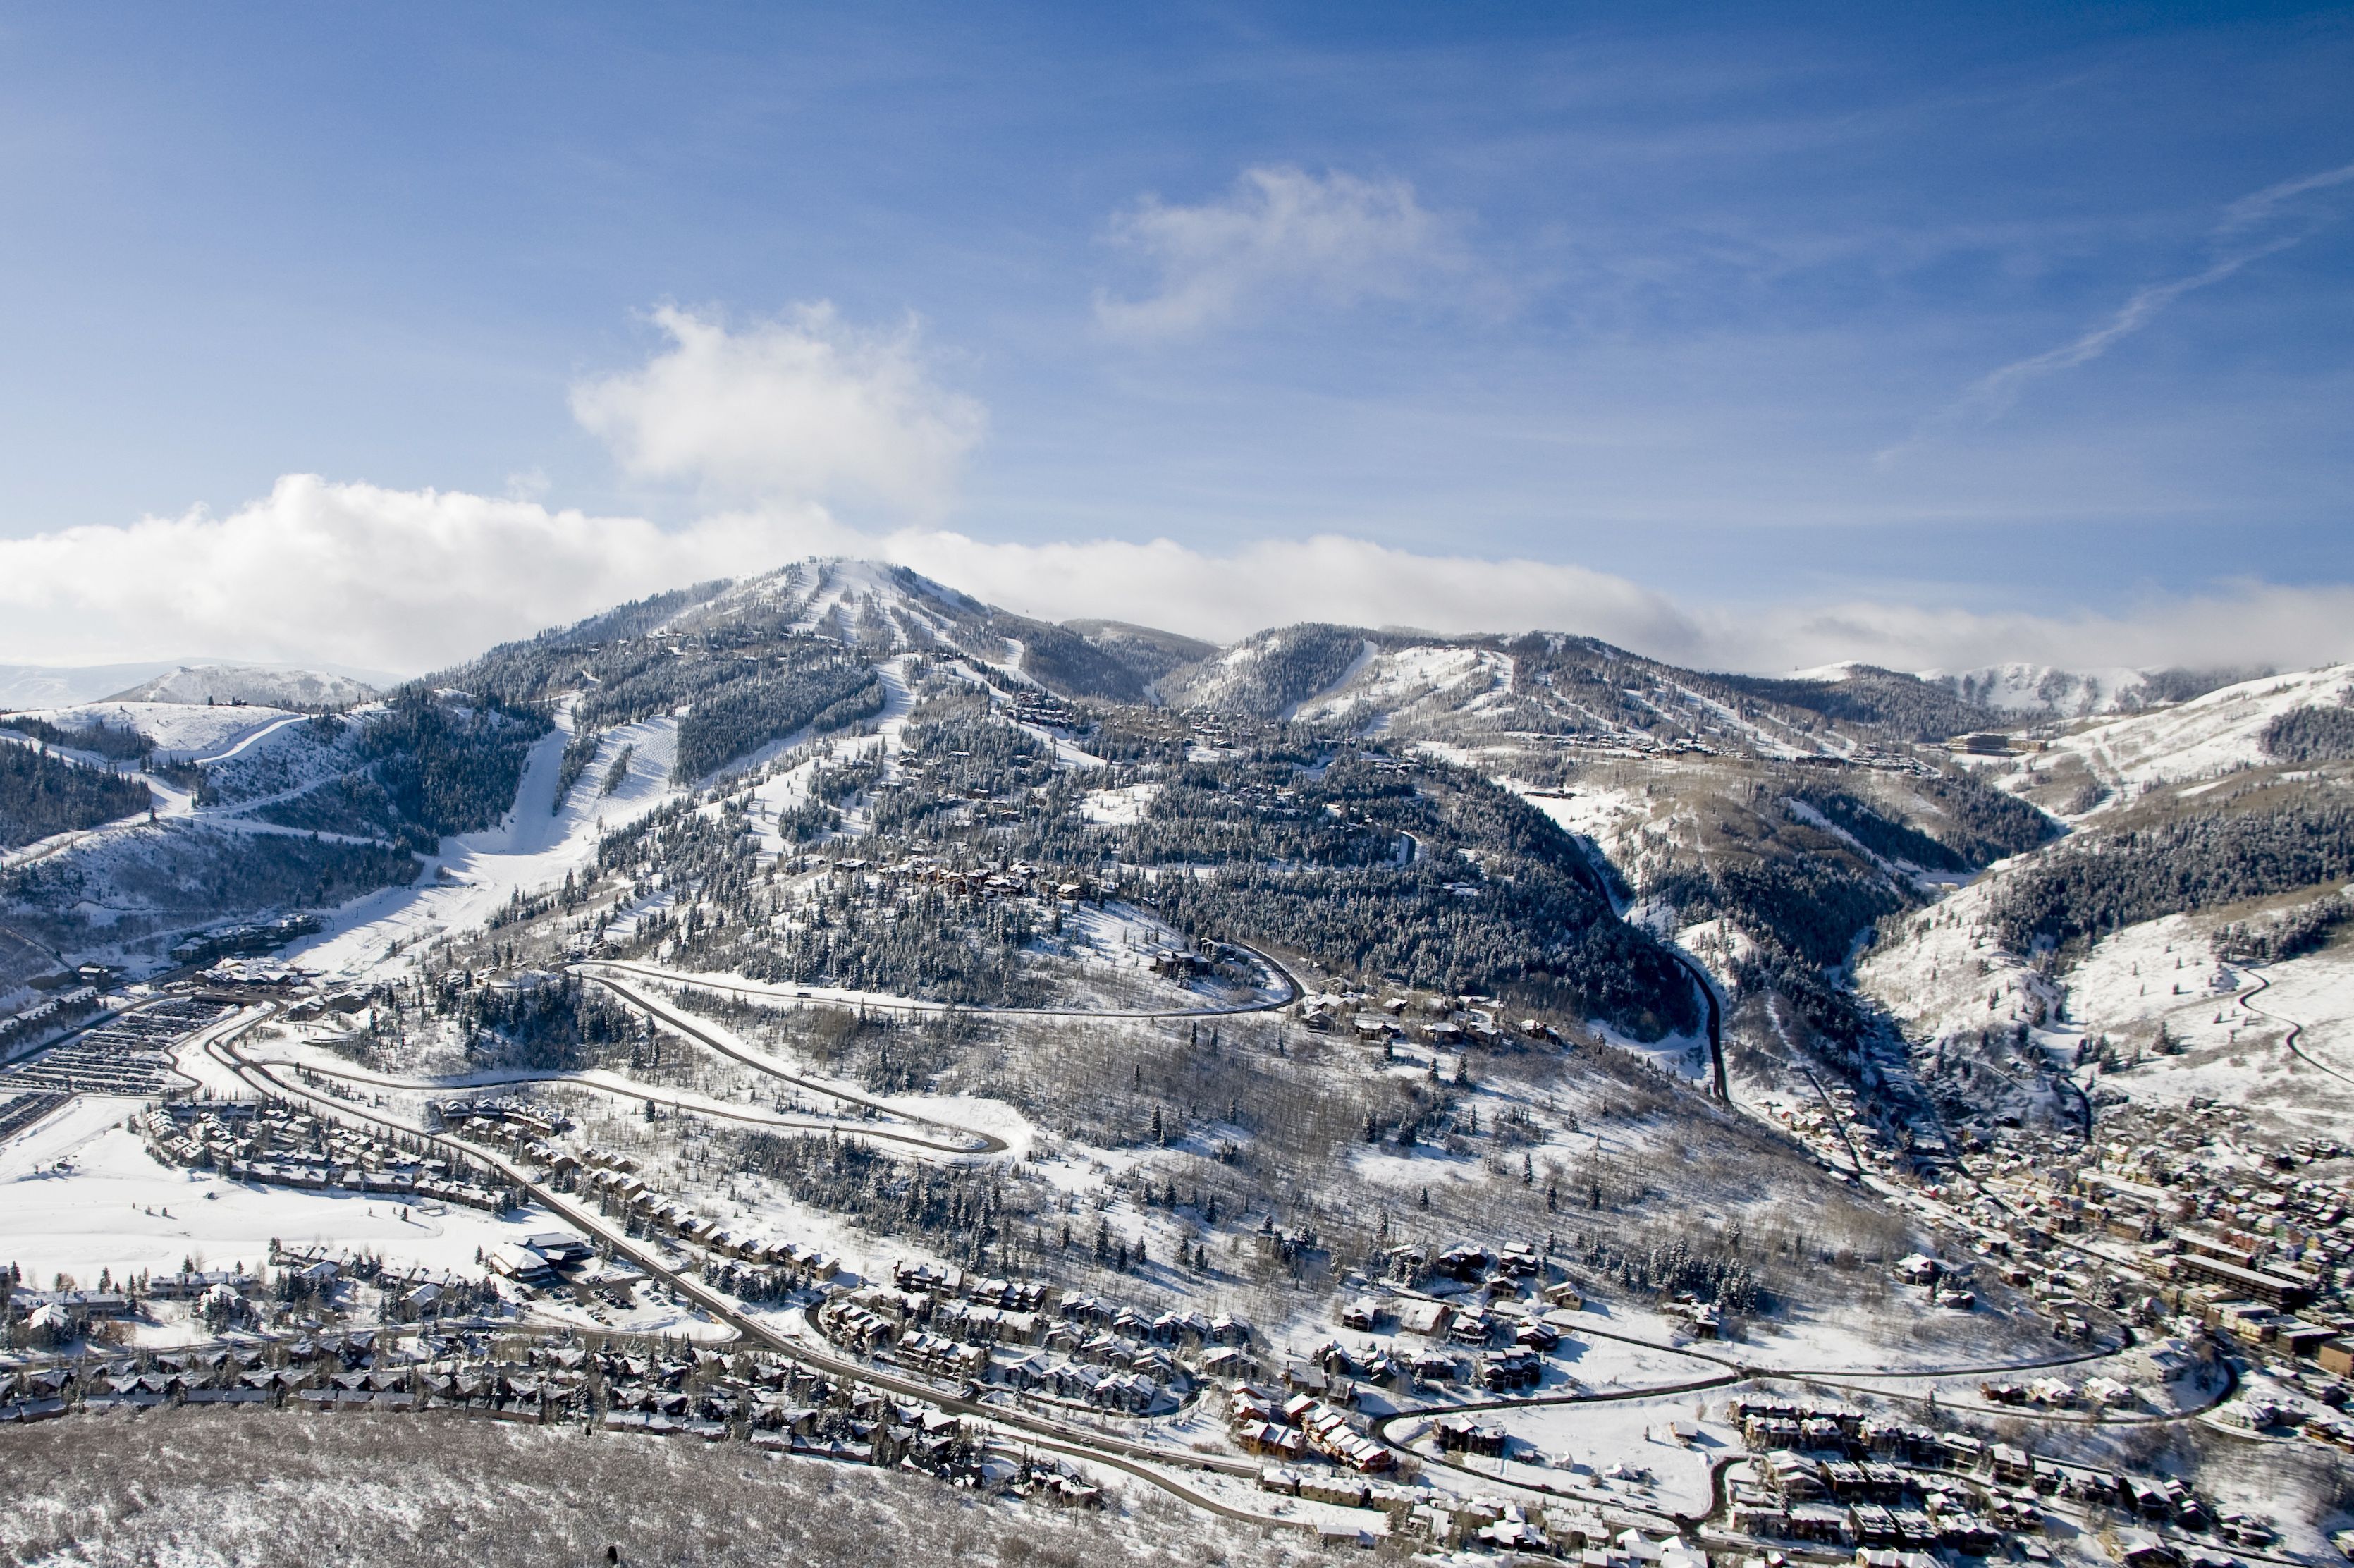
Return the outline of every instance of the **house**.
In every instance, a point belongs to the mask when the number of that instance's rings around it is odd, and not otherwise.
[[[1444,1302],[1417,1298],[1402,1301],[1397,1313],[1399,1331],[1435,1339],[1445,1335],[1453,1320],[1454,1309]]]
[[[1916,1252],[1900,1260],[1893,1266],[1893,1272],[1901,1282],[1915,1286],[1926,1286],[1935,1282],[1940,1271],[1940,1266],[1936,1259]]]

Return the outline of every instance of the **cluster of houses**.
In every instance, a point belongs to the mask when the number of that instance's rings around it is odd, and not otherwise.
[[[836,1297],[821,1308],[816,1320],[833,1341],[860,1354],[887,1355],[901,1365],[955,1382],[996,1383],[1030,1395],[1127,1414],[1149,1414],[1177,1408],[1208,1376],[1240,1377],[1251,1370],[1249,1327],[1238,1319],[1191,1311],[1152,1317],[1085,1295],[1066,1296],[1044,1283],[971,1275],[960,1269],[902,1261],[888,1286],[875,1284]]]
[[[271,922],[231,925],[191,935],[172,948],[169,955],[176,965],[192,966],[228,956],[268,953],[322,928],[318,917],[306,914],[293,914]]]
[[[348,1278],[372,1285],[380,1294],[387,1321],[447,1325],[461,1319],[486,1326],[499,1312],[504,1303],[490,1273],[476,1275],[387,1260],[374,1254],[315,1245],[273,1245],[270,1260],[273,1266],[295,1272],[299,1278],[313,1285]]]
[[[775,1356],[596,1348],[570,1341],[427,1331],[411,1336],[368,1332],[330,1333],[123,1356],[0,1363],[0,1424],[38,1422],[71,1413],[171,1404],[281,1406],[335,1414],[440,1411],[529,1425],[571,1422],[607,1432],[741,1441],[772,1451],[920,1470],[948,1480],[1065,1506],[1098,1507],[1102,1492],[1076,1469],[1033,1456],[991,1452],[956,1419]]]
[[[133,1008],[0,1073],[0,1093],[30,1091],[156,1097],[185,1086],[186,1081],[174,1070],[174,1053],[184,1042],[230,1011],[225,1003],[196,997],[173,997]]]
[[[186,1167],[217,1171],[233,1180],[310,1190],[339,1190],[383,1196],[400,1202],[456,1204],[499,1213],[516,1205],[518,1194],[481,1171],[405,1149],[277,1099],[233,1101],[179,1099],[140,1114],[135,1124],[159,1159]]]
[[[838,876],[854,879],[858,885],[875,891],[929,887],[958,897],[986,899],[1051,896],[1069,903],[1095,895],[1096,888],[1087,878],[1049,882],[1043,869],[1024,860],[1011,860],[996,869],[954,865],[932,855],[912,855],[883,863],[854,856],[814,863]]]
[[[78,985],[17,1012],[0,1016],[0,1058],[64,1024],[97,1010],[101,994],[96,986]]]
[[[506,1123],[509,1148],[546,1167],[551,1182],[561,1191],[581,1192],[597,1197],[603,1212],[648,1233],[671,1234],[704,1249],[711,1260],[705,1277],[750,1299],[768,1299],[834,1278],[842,1269],[839,1258],[802,1243],[733,1229],[705,1216],[646,1182],[632,1157],[587,1147],[576,1152],[556,1150],[531,1134],[530,1123]]]
[[[1381,1474],[1394,1467],[1393,1451],[1359,1430],[1348,1412],[1307,1393],[1295,1393],[1287,1398],[1244,1383],[1235,1387],[1229,1401],[1229,1422],[1233,1437],[1246,1452],[1293,1462],[1311,1452],[1360,1475]]]
[[[2179,1479],[2128,1475],[2041,1458],[2016,1446],[1868,1415],[1853,1408],[1764,1393],[1728,1401],[1724,1417],[1738,1426],[1753,1458],[1729,1480],[1730,1526],[1748,1537],[1822,1546],[1987,1556],[2032,1539],[2045,1528],[2044,1501],[2054,1498],[2128,1515],[2152,1525],[2216,1532],[2235,1545],[2261,1544],[2267,1528],[2239,1514],[2223,1520]]]
[[[2339,1152],[2317,1141],[2267,1151],[2248,1136],[2236,1108],[2193,1102],[2189,1107],[2135,1107],[2115,1118],[2116,1136],[2087,1152],[2056,1150],[2035,1135],[1999,1131],[1983,1198],[1971,1206],[1969,1244],[1996,1259],[2005,1281],[2030,1291],[2053,1313],[2056,1329],[2080,1331],[2089,1307],[2108,1308],[2223,1346],[2288,1384],[2295,1395],[2270,1408],[2274,1422],[2335,1446],[2354,1448],[2354,1425],[2338,1413],[2354,1401],[2354,1319],[2344,1293],[2354,1274],[2354,1196],[2335,1174],[2318,1179],[2307,1167]],[[2229,1413],[2246,1420],[2254,1407],[2241,1404]]]
[[[1559,1041],[1560,1035],[1549,1025],[1532,1017],[1512,1022],[1497,1013],[1491,998],[1432,996],[1416,1005],[1413,999],[1403,995],[1376,999],[1367,993],[1324,991],[1305,996],[1298,1004],[1297,1016],[1305,1027],[1321,1033],[1346,1033],[1371,1044],[1416,1038],[1435,1048],[1459,1049],[1469,1044],[1498,1046],[1518,1039]]]

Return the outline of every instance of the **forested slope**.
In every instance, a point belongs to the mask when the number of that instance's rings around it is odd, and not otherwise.
[[[104,769],[74,763],[23,744],[0,744],[0,849],[16,848],[65,832],[91,827],[149,809],[154,797],[145,783]]]

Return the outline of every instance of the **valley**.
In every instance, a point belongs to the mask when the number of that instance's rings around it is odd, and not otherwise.
[[[1187,1510],[1252,1552],[1330,1542],[1640,1562],[1924,1551],[2096,1561],[2145,1535],[2177,1562],[2312,1560],[2343,1527],[2354,1282],[2354,966],[2348,666],[2200,684],[2183,672],[1934,680],[1854,665],[1784,680],[1686,671],[1564,634],[1460,638],[1302,625],[1217,647],[1116,622],[1042,624],[877,563],[823,559],[630,604],[386,693],[318,685],[332,712],[132,699],[0,716],[11,848],[0,895],[0,1257],[10,1259],[0,1444],[23,1456],[90,1423],[224,1422],[283,1434],[357,1395],[376,1422],[504,1422],[525,1467],[541,1428],[572,1425],[676,1467],[680,1436],[780,1463],[898,1467],[1022,1510]]]

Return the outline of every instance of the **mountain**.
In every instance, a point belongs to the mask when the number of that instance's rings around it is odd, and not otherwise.
[[[184,664],[111,694],[102,700],[199,705],[237,704],[296,711],[334,711],[372,701],[379,694],[375,687],[348,677],[307,670],[270,666],[218,664]]]
[[[285,935],[325,1000],[270,1020],[275,1089],[323,1121],[405,1128],[423,1096],[488,1084],[543,1108],[500,1164],[515,1181],[578,1192],[625,1147],[639,1196],[605,1185],[612,1253],[720,1315],[775,1312],[791,1275],[748,1266],[728,1231],[908,1265],[896,1282],[1040,1280],[1075,1299],[1257,1319],[1215,1332],[1267,1366],[1287,1340],[1404,1396],[1508,1423],[1624,1373],[1535,1335],[1483,1362],[1372,1360],[1400,1287],[1507,1307],[1525,1326],[1567,1282],[1652,1360],[1681,1353],[1686,1321],[1739,1342],[1740,1373],[1842,1364],[1944,1373],[1962,1403],[1993,1370],[2051,1366],[2056,1301],[2105,1343],[2074,1347],[2164,1413],[2206,1404],[2122,1330],[2191,1309],[2182,1255],[2146,1247],[2156,1189],[2211,1224],[2259,1221],[2334,1322],[2349,1303],[2333,1169],[2354,1118],[2320,1083],[2354,1005],[2354,665],[2239,683],[1976,750],[1940,743],[2020,717],[1940,682],[1857,663],[1772,678],[1687,670],[1564,631],[1469,637],[1307,623],[1213,646],[1147,627],[1018,616],[900,567],[825,559],[653,596],[498,648],[345,715],[118,704],[103,734],[80,711],[16,717],[3,763],[0,998],[38,1024],[36,991],[92,960],[146,978]],[[974,1309],[943,1290],[890,1373],[905,1398],[941,1403],[981,1379],[998,1419],[1062,1419],[986,1346],[933,1361]],[[1178,1410],[1230,1356],[1190,1333],[1159,1345],[1123,1383],[1145,1409]],[[1641,1441],[1649,1414],[1601,1436],[1704,1500],[1734,1427],[1697,1450]],[[355,1242],[349,1217],[274,1218],[268,1163],[234,1188],[243,1233]],[[578,1335],[575,1291],[493,1300],[505,1345]],[[144,1258],[155,1245],[144,1205],[73,1202],[63,1168],[27,1201],[119,1226]],[[610,1333],[675,1333],[677,1297],[598,1296]],[[2044,1229],[2062,1186],[2102,1252],[2093,1289]],[[893,1326],[847,1301],[807,1317],[818,1337]],[[1202,1420],[1179,1439],[1224,1456],[1223,1421]],[[473,1149],[481,1121],[429,1134]]]
[[[1590,639],[1555,632],[1454,637],[1308,623],[1256,634],[1161,677],[1155,690],[1172,705],[1240,717],[1339,725],[1366,735],[1475,743],[1515,736],[1525,742],[1671,745],[1773,757],[1858,757],[1874,748],[1937,741],[1998,722],[1999,715],[1906,674],[1865,669],[1839,681],[1778,680],[1685,670]]]
[[[2270,668],[2139,668],[2115,666],[2072,670],[2045,664],[2012,662],[1958,672],[1922,672],[1918,679],[1950,692],[1962,701],[1996,711],[2008,718],[2073,718],[2137,711],[2184,702],[2215,689],[2272,674]]]
[[[175,667],[169,663],[151,662],[79,667],[23,664],[0,665],[0,711],[56,708],[97,700],[130,683],[140,682],[168,672]]]

